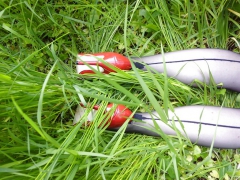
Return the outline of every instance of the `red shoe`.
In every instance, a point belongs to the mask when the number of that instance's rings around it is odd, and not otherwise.
[[[125,122],[132,114],[132,112],[127,108],[123,105],[117,105],[117,106],[114,113],[110,119],[109,121],[110,123],[108,127],[109,128],[116,128],[122,126]],[[109,104],[107,107],[107,111],[110,111],[111,109],[114,105],[113,104]]]
[[[110,118],[106,123],[106,126],[111,129],[112,128],[116,128],[122,126],[125,122],[132,114],[131,110],[130,110],[123,105],[116,105],[115,108],[116,108],[114,112]],[[82,104],[80,104],[77,109],[75,114],[74,123],[75,124],[77,123],[84,114],[86,110],[86,106],[85,108]],[[93,122],[94,124],[93,120],[97,110],[99,109],[99,106],[97,104],[95,107],[94,105],[92,112],[91,111],[88,115],[88,121],[87,125],[91,125]],[[106,109],[106,113],[110,112],[114,105],[115,104],[109,104]]]
[[[115,71],[106,65],[102,63],[99,59],[100,58],[118,68],[122,70],[130,70],[131,68],[131,64],[128,58],[120,54],[112,52],[104,52],[104,53],[84,54],[78,54],[77,59],[77,63],[76,61],[77,67],[77,73],[82,74],[91,73],[89,74],[94,74],[94,71],[86,65],[86,63],[96,70],[108,74],[111,72],[115,72]]]

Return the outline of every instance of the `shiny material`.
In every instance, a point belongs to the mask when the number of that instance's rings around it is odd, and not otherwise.
[[[102,53],[86,54],[79,54],[77,57],[77,73],[82,74],[91,73],[95,73],[90,68],[86,68],[86,70],[78,66],[83,66],[87,64],[90,65],[95,66],[94,69],[97,70],[97,67],[101,67],[99,71],[104,73],[108,74],[111,72],[115,72],[115,70],[110,67],[99,60],[100,59],[101,59],[112,65],[117,68],[121,69],[122,70],[130,70],[131,68],[131,64],[128,58],[120,54],[112,52],[106,52]]]
[[[153,117],[156,123],[166,135],[177,135],[177,132],[189,139],[193,143],[204,146],[210,147],[213,141],[214,141],[213,147],[218,148],[240,148],[240,109],[220,107],[208,106],[199,106],[187,106],[174,108],[174,112],[168,110],[168,122],[164,123],[158,116],[157,112],[152,112],[152,114],[146,113],[136,113],[133,118],[138,119],[143,121],[132,121],[127,127],[126,132],[137,133],[154,136],[160,136],[160,134],[156,132],[156,128],[154,124]]]
[[[117,105],[117,106],[110,120],[110,124],[109,124],[108,128],[113,128],[122,126],[127,119],[132,115],[132,112],[127,108],[123,105]],[[109,104],[107,107],[107,111],[110,111],[114,106],[114,104]]]
[[[106,109],[106,113],[111,113],[112,107],[114,111],[112,115],[106,124],[108,127],[109,128],[116,128],[122,126],[125,122],[132,114],[132,113],[128,108],[123,105],[119,105],[109,104]],[[86,112],[87,109],[81,104],[80,104],[77,109],[75,115],[73,123],[74,124],[78,123],[80,121],[81,117],[83,117]],[[91,125],[93,122],[97,112],[98,108],[99,110],[99,105],[95,105],[92,110],[91,110],[87,116],[88,125]]]
[[[164,61],[166,66],[166,72],[168,77],[172,77],[186,84],[191,84],[196,87],[196,84],[192,81],[198,80],[204,83],[209,84],[213,81],[217,84],[222,84],[222,87],[235,91],[240,92],[240,54],[232,52],[227,50],[217,49],[191,49],[187,50],[184,50],[172,52],[168,52],[163,54],[141,57],[130,58],[139,64],[144,64],[138,68],[146,70],[145,64],[152,68],[161,73],[165,72],[164,71]]]

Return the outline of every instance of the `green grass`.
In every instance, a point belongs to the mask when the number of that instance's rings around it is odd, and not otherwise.
[[[0,34],[0,130],[0,179],[202,179],[236,179],[240,178],[240,171],[236,168],[240,161],[239,150],[212,149],[195,145],[180,136],[173,137],[164,135],[159,128],[157,132],[163,136],[159,138],[134,134],[124,134],[125,123],[118,132],[112,132],[98,126],[105,120],[104,109],[109,102],[126,105],[133,111],[150,112],[155,109],[162,119],[166,119],[164,112],[169,108],[188,105],[203,104],[240,108],[240,103],[237,99],[237,93],[217,89],[214,85],[196,88],[192,88],[162,74],[153,74],[149,71],[142,72],[134,68],[128,72],[119,71],[108,75],[97,74],[93,77],[76,74],[75,69],[76,54],[80,52],[100,52],[113,51],[129,56],[139,56],[150,55],[177,50],[192,48],[221,48],[239,52],[240,36],[240,5],[238,0],[229,1],[225,0],[188,0],[184,1],[148,0],[126,1],[122,0],[110,1],[80,1],[75,0],[67,1],[28,1],[0,1]],[[92,106],[99,103],[102,107],[95,118],[96,124],[90,127],[84,127],[87,116],[83,117],[78,125],[72,126],[76,106],[81,102],[88,103]]]

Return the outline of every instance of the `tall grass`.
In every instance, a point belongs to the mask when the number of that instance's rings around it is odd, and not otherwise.
[[[104,109],[109,102],[126,105],[133,111],[140,111],[149,112],[156,110],[164,122],[166,109],[181,106],[197,104],[222,105],[228,107],[240,107],[240,103],[237,99],[237,93],[216,89],[214,85],[203,88],[192,88],[162,74],[152,74],[151,70],[143,72],[133,67],[133,71],[125,72],[119,70],[115,73],[107,75],[96,73],[94,77],[75,74],[75,60],[77,52],[98,52],[113,51],[121,53],[127,56],[141,56],[191,48],[225,48],[239,53],[239,1],[216,0],[192,1],[139,0],[135,1],[62,1],[56,2],[39,0],[34,2],[18,0],[0,2],[1,41],[0,48],[0,130],[0,179],[160,179],[237,179],[240,175],[240,171],[236,168],[240,162],[239,150],[228,150],[214,149],[198,146],[179,136],[173,137],[162,134],[161,129],[156,130],[163,136],[158,138],[134,134],[124,134],[125,123],[118,132],[112,132],[97,126],[107,118]],[[96,124],[90,127],[86,127],[87,113],[75,127],[72,123],[76,107],[80,102],[87,104],[91,107],[95,104],[100,104],[101,108],[95,118]]]

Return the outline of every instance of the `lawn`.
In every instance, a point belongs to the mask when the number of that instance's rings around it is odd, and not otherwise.
[[[240,102],[238,93],[223,89],[217,89],[215,84],[208,85],[193,88],[163,74],[154,74],[149,71],[136,70],[132,71],[119,71],[106,75],[98,73],[93,76],[77,74],[75,64],[77,54],[81,52],[87,53],[102,52],[117,52],[129,57],[134,56],[145,56],[186,49],[197,48],[217,48],[226,49],[240,53],[240,0],[151,0],[113,0],[109,1],[97,0],[78,0],[42,1],[18,0],[12,1],[2,0],[0,4],[0,40],[0,143],[0,179],[120,179],[182,179],[212,180],[217,179],[240,179],[240,151],[236,149],[220,149],[199,146],[180,136],[172,136],[154,137],[136,134],[125,134],[124,130],[127,124],[123,125],[118,132],[110,131],[100,124],[105,119],[104,110],[108,103],[123,104],[134,112],[148,112],[154,110],[157,102],[162,109],[191,105],[209,105],[240,108]],[[96,123],[91,126],[84,126],[87,119],[87,113],[78,124],[72,125],[76,108],[79,103],[87,104],[91,107],[97,104],[102,106],[95,119]],[[164,89],[164,94],[159,93],[159,85]]]

